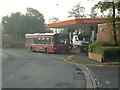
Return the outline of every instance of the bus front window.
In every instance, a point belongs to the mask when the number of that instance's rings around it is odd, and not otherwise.
[[[58,35],[55,39],[55,44],[58,45],[65,45],[69,43],[69,37],[66,35],[62,36],[64,35],[60,36]]]

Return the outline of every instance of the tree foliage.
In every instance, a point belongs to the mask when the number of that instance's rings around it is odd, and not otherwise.
[[[91,14],[88,15],[92,18],[96,18],[98,14],[97,9],[96,11],[93,7],[91,10]]]
[[[68,31],[66,29],[60,28],[51,28],[49,32],[52,31],[50,32],[59,33],[66,33]],[[55,17],[51,17],[49,20],[49,23],[55,23],[60,21],[59,18]]]
[[[6,16],[2,18],[2,24],[4,29],[2,29],[6,32],[5,33],[12,35],[18,34],[19,32],[19,30],[21,26],[22,21],[22,17],[23,15],[19,12],[15,13],[12,13],[11,16]]]
[[[49,19],[49,23],[55,23],[60,21],[59,18],[52,16],[54,17],[52,17]],[[60,29],[54,28],[50,28],[50,32],[51,31],[55,33],[58,33]]]
[[[98,4],[94,5],[94,7],[92,8],[94,11],[95,9],[99,9],[101,13],[104,15],[104,13],[107,13],[107,15],[103,17],[107,17],[108,18],[109,17],[109,18],[112,18],[113,21],[113,31],[112,32],[113,32],[113,39],[114,39],[114,44],[115,46],[117,45],[117,35],[116,34],[118,33],[116,32],[115,23],[116,22],[116,19],[115,18],[118,17],[119,18],[119,16],[117,15],[117,13],[114,12],[117,10],[119,11],[119,7],[120,7],[120,1],[119,0],[115,0],[115,2],[98,2]],[[107,12],[108,12],[108,13]]]
[[[85,13],[85,9],[82,5],[81,7],[81,3],[79,3],[77,4],[73,7],[71,11],[68,11],[69,17],[68,15],[68,19],[70,17],[81,18],[85,18],[86,17]]]
[[[44,17],[40,12],[35,9],[31,8],[27,8],[27,12],[26,15],[24,15],[19,12],[13,13],[9,16],[6,16],[2,17],[2,23],[4,32],[7,34],[19,37],[22,37],[23,38],[26,33],[37,33],[46,32],[46,26],[45,22]]]
[[[49,19],[49,23],[53,23],[61,21],[56,17],[52,17]]]
[[[120,6],[119,0],[116,0],[116,2],[114,3],[113,2],[98,2],[98,4],[96,4],[93,6],[91,10],[92,12],[95,12],[96,8],[97,10],[100,10],[101,13],[102,13],[102,15],[104,15],[105,18],[107,16],[107,17],[111,17],[113,12],[113,4],[115,5],[115,8],[117,10],[119,9],[119,6]],[[105,13],[107,13],[107,15],[105,16]],[[108,12],[108,13],[107,13]]]

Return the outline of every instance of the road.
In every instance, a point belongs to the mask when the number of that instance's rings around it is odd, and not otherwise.
[[[64,61],[64,58],[68,56],[69,55],[57,54],[48,54],[44,53],[30,52],[26,50],[22,49],[3,49],[2,52],[2,87],[5,88],[85,88],[86,86],[86,81],[85,76],[81,69],[77,69],[80,68],[77,66]]]
[[[116,88],[118,90],[119,90],[120,86],[119,88],[120,85],[119,80],[119,73],[120,67],[119,69],[119,64],[118,64],[114,62],[102,62],[102,63],[91,60],[89,60],[87,54],[85,53],[81,53],[77,55],[73,55],[69,56],[69,58],[70,62],[75,63],[76,65],[76,63],[84,66],[88,69],[94,78],[95,82],[96,81],[98,89],[99,88],[113,88],[111,89]]]
[[[114,65],[113,66],[109,65],[105,65],[103,66],[88,66],[88,67],[91,71],[92,73],[93,71],[94,78],[98,79],[98,82],[102,84],[103,88],[117,88],[115,89],[119,88],[120,85],[119,80],[119,75],[118,68],[119,70],[118,66]]]

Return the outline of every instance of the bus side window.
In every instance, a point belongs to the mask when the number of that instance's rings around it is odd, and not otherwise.
[[[51,40],[51,38],[46,38],[46,44],[50,44]]]
[[[30,43],[29,40],[29,38],[26,38],[26,43]]]
[[[41,43],[41,44],[45,44],[45,38],[42,38]]]
[[[27,41],[29,43],[31,43],[31,38],[28,38]]]
[[[30,43],[34,43],[32,41],[32,38],[30,38]]]
[[[30,37],[28,41],[30,43],[32,43],[32,41]]]
[[[36,41],[37,44],[41,44],[41,38],[37,38]]]
[[[33,42],[35,45],[36,41],[36,38],[33,38]]]

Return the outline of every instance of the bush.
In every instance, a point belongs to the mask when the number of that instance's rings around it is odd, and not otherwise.
[[[89,46],[89,52],[90,52],[103,55],[104,60],[108,61],[112,61],[110,60],[115,61],[120,61],[120,54],[119,56],[120,52],[120,47],[112,47],[114,46],[110,43],[100,42],[94,42],[96,43],[91,43]]]
[[[109,42],[98,42],[103,46],[113,46],[113,43]]]
[[[88,48],[89,52],[93,52],[94,49],[98,46],[97,43],[91,43],[89,46],[89,50]]]
[[[105,49],[104,52],[104,58],[109,59],[120,61],[120,54],[119,56],[120,52],[120,47],[110,47],[112,48]]]
[[[104,50],[105,52],[106,47],[101,46],[97,46],[97,47],[93,49],[93,53],[102,54],[103,54]]]
[[[93,50],[97,47],[101,48],[98,46],[113,46],[113,44],[109,42],[97,42],[99,41],[92,43],[89,45],[89,52],[92,52],[96,50]]]

